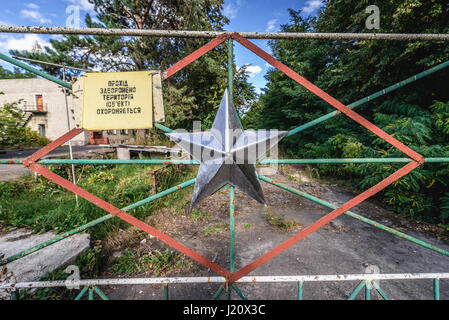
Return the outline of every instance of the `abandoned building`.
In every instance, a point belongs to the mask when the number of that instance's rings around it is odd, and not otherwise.
[[[23,111],[27,126],[35,131],[51,140],[55,140],[68,131],[66,107],[63,88],[56,84],[45,79],[37,78],[31,79],[6,79],[0,80],[0,92],[4,92],[0,97],[0,106],[9,103],[18,102]],[[106,131],[86,131],[72,139],[72,145],[100,144],[129,143],[135,135],[135,130],[108,130]],[[72,105],[72,99],[68,96],[68,101],[70,124],[70,128],[74,128],[74,113]]]

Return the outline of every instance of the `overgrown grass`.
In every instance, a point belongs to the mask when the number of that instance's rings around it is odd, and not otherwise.
[[[115,264],[111,266],[110,270],[116,275],[125,273],[128,275],[138,272],[150,272],[157,278],[161,273],[165,273],[173,271],[176,269],[184,269],[192,266],[192,262],[184,262],[183,255],[179,253],[167,249],[164,251],[155,250],[150,253],[144,254],[135,253],[129,250],[125,250],[124,254],[120,257],[114,259]]]
[[[35,180],[30,176],[17,181],[0,183],[0,223],[15,227],[29,227],[38,232],[53,230],[57,232],[64,232],[103,216],[108,213],[86,200],[79,198],[79,203],[77,207],[74,194],[58,186],[45,178],[40,176]],[[132,165],[134,166],[122,165],[120,166],[87,166],[77,167],[78,185],[117,207],[122,208],[152,195],[152,183],[148,171],[153,170],[156,166]],[[184,194],[183,192],[176,192],[170,195],[144,205],[130,211],[133,216],[142,219],[151,214],[155,209],[168,206],[181,200]],[[93,239],[103,239],[109,232],[128,225],[119,219],[111,219],[106,222],[100,224],[91,229]],[[193,177],[192,171],[187,168],[181,172],[164,176],[158,187],[159,191],[166,189]],[[50,166],[50,170],[66,178],[70,176],[70,166]]]
[[[293,220],[287,219],[285,219],[282,215],[278,214],[274,214],[267,212],[263,214],[263,216],[267,223],[271,226],[282,231],[288,231],[296,227],[302,226],[302,225]]]

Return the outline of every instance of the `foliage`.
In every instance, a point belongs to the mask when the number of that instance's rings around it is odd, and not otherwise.
[[[8,103],[0,107],[0,147],[21,147],[44,146],[50,142],[47,138],[40,135],[36,132],[25,126],[26,124],[26,116],[19,106],[20,102],[19,100],[18,102]]]
[[[17,181],[5,182],[0,182],[0,222],[15,227],[30,227],[37,232],[52,230],[59,232],[64,232],[89,222],[105,215],[105,211],[84,199],[80,198],[78,207],[73,193],[69,192],[43,177],[39,176],[35,180],[30,176]],[[120,208],[124,207],[148,197],[152,194],[152,185],[150,177],[147,173],[149,166],[139,165],[137,166],[88,166],[76,167],[77,184],[83,188]],[[130,212],[139,219],[149,216],[157,208],[170,206],[185,195],[181,192],[177,192],[136,208]],[[111,219],[90,229],[94,239],[102,239],[110,232],[129,225],[119,219]],[[166,178],[159,186],[160,190],[164,190],[190,177],[192,174],[188,169]],[[49,169],[65,178],[69,178],[71,174],[71,165],[49,166]]]
[[[449,48],[442,43],[433,41],[357,41],[311,40],[275,40],[270,42],[274,56],[322,89],[346,104],[351,103],[445,61],[449,60]],[[449,157],[449,92],[447,88],[449,77],[447,70],[442,70],[361,106],[357,110],[360,114],[399,140],[426,157]],[[340,115],[282,141],[282,148],[294,151],[292,156],[307,158],[322,158],[405,157],[402,153],[347,117]],[[277,70],[272,69],[267,75],[268,85],[260,99],[244,117],[243,122],[253,127],[291,129],[331,112],[335,109]],[[448,190],[449,168],[447,164],[424,164],[377,195],[392,211],[430,221],[447,220],[448,216],[442,205],[442,194]],[[448,1],[392,0],[377,3],[381,14],[381,30],[375,31],[386,33],[447,33],[449,29],[449,5]],[[329,0],[316,17],[305,17],[301,12],[290,9],[290,21],[281,27],[283,32],[365,32],[366,7],[372,3],[367,0]],[[321,175],[331,175],[353,181],[353,185],[361,190],[366,190],[391,174],[404,164],[344,164],[344,165],[318,165]]]
[[[26,79],[33,78],[37,77],[32,73],[27,71],[22,72],[20,68],[14,67],[13,71],[8,70],[0,66],[0,79]]]
[[[286,219],[280,214],[273,214],[269,212],[263,213],[263,217],[268,224],[273,227],[282,231],[288,231],[296,227],[301,225],[295,221],[290,219]]]
[[[140,254],[126,249],[123,255],[114,259],[115,264],[110,267],[110,270],[115,274],[125,274],[130,275],[136,272],[144,272],[151,271],[156,278],[162,273],[170,272],[178,268],[186,268],[192,265],[189,263],[185,264],[182,260],[182,254],[166,249],[165,251],[155,250],[146,254]]]

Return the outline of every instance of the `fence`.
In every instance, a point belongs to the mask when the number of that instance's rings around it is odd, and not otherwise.
[[[289,159],[261,160],[260,164],[333,163],[405,163],[403,167],[376,185],[339,207],[318,198],[275,181],[260,174],[258,179],[333,209],[333,211],[244,267],[235,272],[235,253],[234,186],[225,186],[230,189],[229,212],[230,238],[230,265],[228,270],[211,261],[172,238],[128,214],[130,210],[192,185],[196,179],[190,180],[161,192],[121,209],[115,207],[92,194],[46,169],[41,165],[52,164],[72,164],[85,165],[108,164],[126,165],[133,164],[173,164],[198,165],[198,161],[188,160],[130,160],[42,159],[45,155],[82,132],[80,129],[73,129],[26,159],[8,159],[0,160],[0,164],[22,164],[77,195],[82,197],[108,212],[108,214],[84,225],[57,236],[50,240],[0,261],[0,266],[14,261],[72,235],[86,230],[113,217],[117,217],[156,237],[163,242],[185,254],[197,262],[217,273],[221,277],[199,278],[109,279],[81,280],[82,290],[77,298],[81,298],[88,290],[89,299],[93,299],[94,291],[103,299],[107,298],[97,286],[111,284],[159,283],[165,285],[165,298],[168,298],[168,283],[192,283],[219,282],[223,283],[213,298],[217,298],[226,287],[229,299],[231,290],[236,291],[241,298],[246,298],[238,287],[237,283],[254,282],[298,282],[298,298],[302,297],[303,283],[310,281],[342,281],[357,280],[361,281],[349,298],[353,298],[365,287],[366,298],[370,299],[371,289],[370,282],[383,298],[387,298],[380,288],[376,286],[374,280],[415,279],[434,279],[434,297],[439,299],[439,279],[448,278],[448,273],[428,274],[305,276],[246,277],[246,275],[297,243],[342,214],[344,214],[444,255],[449,257],[449,252],[406,234],[349,211],[353,207],[377,193],[424,163],[449,163],[449,158],[425,158],[383,131],[352,110],[354,108],[449,66],[449,61],[443,63],[346,106],[320,89],[246,39],[332,39],[399,40],[403,41],[424,40],[449,41],[449,35],[401,34],[319,34],[297,33],[245,33],[182,31],[94,29],[76,29],[37,27],[0,26],[0,32],[19,32],[28,33],[106,35],[213,38],[212,40],[163,72],[163,80],[167,79],[206,53],[225,42],[228,46],[228,88],[232,98],[233,60],[233,40],[238,42],[337,109],[333,112],[291,130],[288,135],[296,134],[341,113],[349,117],[404,153],[408,157],[400,158],[350,159]],[[10,57],[0,54],[1,59],[69,89],[71,84],[40,71]],[[5,283],[0,289],[11,289],[61,286],[62,282]],[[160,123],[155,123],[155,127],[165,132],[173,131]]]

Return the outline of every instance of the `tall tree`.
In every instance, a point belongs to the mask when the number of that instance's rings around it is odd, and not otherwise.
[[[369,41],[277,40],[270,42],[274,55],[283,62],[344,103],[348,104],[445,61],[449,60],[449,48],[445,43],[436,41]],[[449,122],[447,114],[449,71],[444,70],[359,107],[357,111],[389,133],[426,157],[449,156],[449,137],[444,128]],[[390,157],[405,156],[389,144],[384,142],[347,117],[341,115],[285,140],[284,146],[294,151],[298,156],[324,158]],[[314,119],[335,109],[309,92],[277,70],[272,70],[267,75],[268,85],[254,112],[247,113],[262,127],[280,127],[290,129]],[[449,219],[447,211],[442,210],[443,193],[449,186],[449,165],[436,165],[420,167],[383,192],[381,197],[388,207],[397,212],[432,219]],[[380,10],[380,29],[374,32],[394,33],[449,33],[449,3],[444,0],[393,0],[377,2]],[[373,2],[366,0],[328,0],[316,17],[304,17],[300,11],[290,10],[291,21],[281,27],[283,32],[373,32],[365,28],[365,21],[369,15],[364,10]],[[320,166],[322,174],[331,174],[353,179],[355,186],[365,190],[398,169],[398,165],[360,165],[349,164],[341,166]]]

